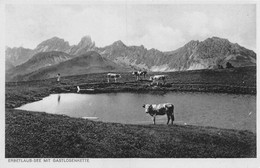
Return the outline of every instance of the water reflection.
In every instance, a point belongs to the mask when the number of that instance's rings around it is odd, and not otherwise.
[[[60,100],[61,98],[60,94],[58,94],[58,104],[60,104]]]

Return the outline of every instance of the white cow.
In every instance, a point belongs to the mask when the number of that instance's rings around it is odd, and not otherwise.
[[[169,103],[165,103],[163,104],[157,104],[159,105],[153,104],[145,104],[144,103],[143,108],[145,108],[145,112],[150,114],[153,118],[153,122],[155,125],[155,117],[158,115],[165,115],[165,114],[167,115],[167,119],[168,119],[167,123],[168,125],[170,120],[171,120],[171,124],[173,124],[174,118],[174,105]]]
[[[147,71],[135,71],[131,73],[136,76],[136,80],[140,80],[138,79],[142,76],[144,76],[144,79],[147,73]]]
[[[154,75],[156,76],[151,76],[150,79],[152,82],[153,83],[155,83],[156,82],[158,86],[160,80],[164,81],[163,82],[164,85],[166,81],[166,75]]]
[[[109,79],[112,78],[116,81],[114,82],[117,82],[117,78],[121,78],[121,75],[120,74],[108,73],[107,76],[108,84],[110,82]]]

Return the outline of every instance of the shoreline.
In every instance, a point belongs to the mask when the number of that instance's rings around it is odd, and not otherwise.
[[[42,87],[44,88],[34,88],[39,91],[27,92],[24,94],[30,94],[30,97],[22,96],[20,100],[19,97],[15,97],[11,94],[6,93],[6,100],[7,100],[5,104],[6,108],[16,108],[27,103],[31,103],[32,102],[41,100],[45,97],[49,96],[50,94],[67,93],[77,93],[77,86],[79,86],[82,90],[77,94],[91,94],[114,93],[152,93],[150,94],[157,93],[177,92],[208,93],[216,93],[231,94],[256,95],[256,87],[248,87],[221,85],[210,85],[206,86],[201,84],[197,84],[195,88],[194,85],[190,85],[180,84],[182,85],[174,84],[168,84],[165,86],[157,86],[159,87],[149,86],[146,81],[145,85],[137,86],[132,86],[126,83],[112,83],[84,84],[72,86],[65,86],[58,84],[54,85],[50,88]],[[91,87],[92,90],[83,90]],[[14,86],[8,86],[12,88]]]

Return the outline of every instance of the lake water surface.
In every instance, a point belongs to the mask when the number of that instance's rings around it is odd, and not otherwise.
[[[123,123],[134,124],[153,124],[150,116],[144,112],[143,104],[155,104],[168,102],[175,104],[175,124],[183,124],[205,126],[210,126],[222,128],[227,128],[245,130],[256,132],[256,96],[248,95],[221,94],[205,93],[180,93],[172,92],[165,94],[148,94],[126,93],[93,94],[78,94],[74,93],[64,94],[53,94],[40,101],[27,104],[16,109],[19,109],[33,111],[39,111],[56,114],[64,114],[73,117],[98,117],[98,121]],[[166,116],[157,116],[156,120],[158,124],[166,124],[167,118]]]

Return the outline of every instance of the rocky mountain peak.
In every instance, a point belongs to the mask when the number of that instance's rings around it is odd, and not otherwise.
[[[120,40],[119,40],[115,42],[114,41],[113,46],[123,47],[126,47],[126,45]]]
[[[80,55],[92,50],[93,50],[94,47],[95,49],[95,42],[92,41],[90,36],[85,36],[83,37],[82,37],[79,43],[78,44],[78,45],[71,46],[69,53],[69,54],[76,55]]]
[[[53,44],[62,43],[66,43],[64,39],[59,38],[55,36],[56,37],[53,37],[44,41],[37,46],[46,45]]]
[[[55,36],[50,39],[48,40],[51,41],[64,41],[64,39],[62,39],[56,36]],[[47,39],[46,41],[48,41]]]
[[[217,44],[230,44],[229,40],[227,39],[216,37],[210,37],[212,38],[208,38],[202,42],[205,42],[203,43]]]
[[[94,41],[93,43],[90,36],[85,36],[83,37],[82,37],[80,42],[78,43],[78,47],[82,47],[80,48],[85,47],[94,47],[95,45]]]
[[[145,49],[144,45],[139,46],[143,49]]]
[[[57,37],[53,37],[53,38],[46,40],[41,43],[36,47],[35,52],[37,53],[41,52],[56,51],[60,51],[67,52],[70,48],[70,46],[68,42],[63,39],[61,39]]]

